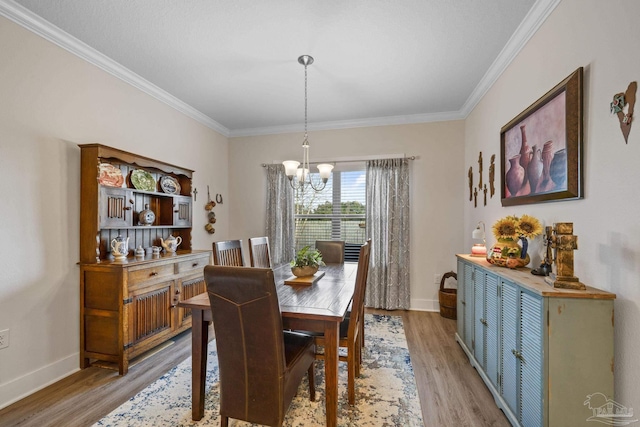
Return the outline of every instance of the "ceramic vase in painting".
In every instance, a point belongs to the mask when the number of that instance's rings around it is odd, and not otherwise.
[[[566,149],[562,149],[557,151],[554,155],[550,165],[550,174],[551,178],[555,184],[555,188],[559,190],[566,190],[567,186],[567,160]]]
[[[516,195],[521,188],[523,184],[525,176],[525,172],[523,167],[519,163],[520,156],[519,154],[509,159],[510,167],[505,176],[506,185],[512,197]]]
[[[536,192],[542,175],[543,165],[541,154],[541,150],[534,144],[533,150],[532,157],[529,164],[527,173],[530,185],[530,193],[532,194]]]
[[[525,125],[520,126],[521,134],[521,142],[520,157],[519,162],[525,171],[525,175],[523,181],[523,186],[527,179],[527,171],[531,158],[531,152],[530,148],[527,143],[525,128]]]

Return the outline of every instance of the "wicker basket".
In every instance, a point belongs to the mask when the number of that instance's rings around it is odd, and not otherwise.
[[[457,274],[454,272],[449,272],[444,274],[441,280],[439,294],[440,316],[451,319],[457,319],[457,289],[448,288],[444,288],[444,285],[447,278],[452,277],[457,280]]]

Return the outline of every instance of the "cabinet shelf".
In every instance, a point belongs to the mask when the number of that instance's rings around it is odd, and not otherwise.
[[[191,225],[173,225],[143,226],[138,225],[134,226],[114,226],[110,227],[108,226],[100,228],[103,230],[155,230],[178,229],[191,229]]]
[[[180,194],[181,193],[175,194],[171,194],[158,191],[146,191],[137,189],[134,187],[117,187],[104,185],[100,185],[100,188],[111,189],[117,189],[128,190],[134,193],[140,194],[144,194],[155,197],[164,197],[168,198],[179,197],[191,197],[190,195]]]

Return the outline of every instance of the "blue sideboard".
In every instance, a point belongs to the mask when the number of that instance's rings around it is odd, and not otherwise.
[[[458,295],[457,300],[457,328],[456,339],[493,395],[496,403],[514,426],[531,427],[578,426],[595,424],[586,420],[594,413],[584,402],[588,395],[598,392],[614,400],[614,294],[588,286],[586,291],[554,288],[525,268],[513,270],[489,264],[485,259],[457,254]]]

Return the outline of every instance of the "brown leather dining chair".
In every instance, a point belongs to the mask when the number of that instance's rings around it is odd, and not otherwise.
[[[348,318],[347,316],[340,325],[339,347],[347,347],[347,356],[339,355],[339,360],[347,362],[348,372],[348,401],[350,405],[355,405],[355,377],[360,377],[360,369],[362,361],[362,352],[364,336],[364,302],[370,257],[371,239],[369,239],[360,249],[355,288],[352,303],[352,308]],[[315,335],[315,342],[317,346],[324,346],[324,335]],[[316,359],[324,359],[324,354],[316,354]]]
[[[204,276],[210,301],[218,353],[221,427],[228,426],[229,418],[270,426],[281,426],[289,406],[298,389],[304,374],[308,373],[310,400],[315,400],[314,368],[315,352],[314,338],[308,335],[283,330],[282,321],[273,273],[271,269],[217,266],[207,265],[204,270]]]
[[[323,262],[328,263],[344,263],[344,256],[345,242],[343,241],[332,240],[328,241],[324,240],[316,240],[315,244],[315,248],[322,254],[322,258]]]
[[[244,266],[244,259],[242,249],[242,240],[229,240],[225,241],[213,242],[213,253],[214,265],[231,266]]]
[[[249,238],[249,243],[250,263],[251,267],[267,268],[271,268],[272,266],[271,262],[268,237],[256,237],[252,238]]]

